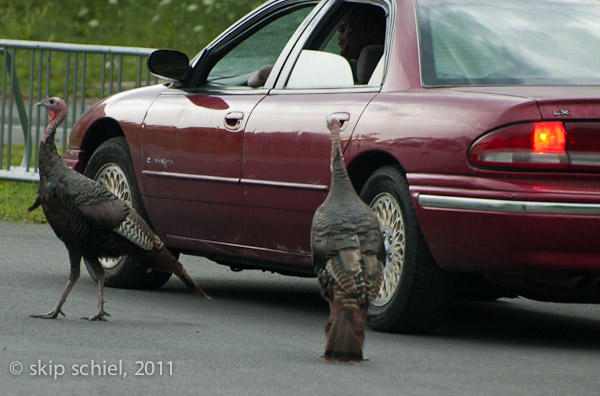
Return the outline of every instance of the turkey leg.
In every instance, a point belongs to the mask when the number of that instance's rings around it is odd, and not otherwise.
[[[104,278],[105,274],[103,269],[97,258],[86,257],[85,259],[88,264],[91,264],[91,266],[94,271],[98,286],[98,312],[94,316],[88,317],[82,317],[81,319],[92,321],[107,321],[106,317],[110,317],[110,314],[104,311],[104,300],[103,296],[104,284]]]
[[[29,315],[33,318],[52,319],[56,319],[59,314],[65,316],[61,309],[67,298],[72,288],[78,279],[80,275],[80,264],[81,256],[69,253],[70,264],[71,266],[69,277],[67,284],[60,297],[57,303],[51,312],[41,315]]]

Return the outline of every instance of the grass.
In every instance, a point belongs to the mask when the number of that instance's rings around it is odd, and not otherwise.
[[[35,182],[27,182],[0,180],[0,221],[47,224],[44,214],[40,208],[30,213],[26,211],[32,205],[37,195],[39,183]],[[12,146],[11,155],[11,165],[20,165],[24,154],[24,144],[18,144]],[[7,145],[3,146],[3,167],[6,162],[7,156]]]
[[[0,221],[43,224],[48,223],[40,207],[31,213],[27,213],[27,208],[32,205],[36,197],[39,183],[12,181],[0,180]]]
[[[261,0],[91,0],[83,2],[79,0],[62,0],[59,7],[44,0],[29,0],[25,2],[17,2],[13,0],[0,0],[0,24],[2,32],[1,37],[10,39],[108,45],[178,49],[194,56],[200,49],[233,22],[264,1]]]

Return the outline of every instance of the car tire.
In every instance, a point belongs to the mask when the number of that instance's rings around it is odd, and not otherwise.
[[[94,152],[85,168],[84,175],[90,178],[103,183],[114,194],[136,210],[144,220],[148,222],[142,199],[138,189],[128,146],[125,137],[116,137],[103,142]],[[127,256],[123,256],[117,259],[99,259],[105,271],[105,285],[109,287],[143,289],[152,289],[160,287],[169,280],[171,274],[159,271],[146,272],[141,265]],[[96,280],[94,273],[86,261],[86,266],[91,276]]]
[[[437,267],[422,234],[412,204],[407,182],[401,170],[395,166],[384,166],[371,175],[362,189],[360,196],[376,212],[384,234],[386,250],[386,259],[383,284],[379,296],[370,304],[367,317],[367,324],[375,330],[408,333],[428,333],[441,323],[446,315],[453,297],[453,275]]]

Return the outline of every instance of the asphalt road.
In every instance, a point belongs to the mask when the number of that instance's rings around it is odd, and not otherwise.
[[[78,319],[96,311],[96,286],[84,270],[63,309],[67,315],[56,320],[31,319],[28,315],[48,312],[54,304],[66,282],[68,269],[66,249],[48,227],[0,223],[0,260],[2,272],[0,279],[0,391],[3,395],[94,394],[156,395],[160,394],[245,395],[461,395],[570,395],[596,395],[600,393],[600,306],[548,304],[519,299],[485,303],[461,302],[456,304],[448,321],[433,334],[425,336],[410,336],[367,331],[365,353],[369,360],[359,366],[329,365],[320,360],[324,344],[323,328],[327,318],[327,305],[321,300],[315,279],[293,278],[255,271],[236,273],[202,258],[182,255],[182,261],[190,273],[214,299],[210,302],[192,295],[173,277],[161,290],[149,291],[106,289],[106,309],[112,316],[108,322],[89,322]]]

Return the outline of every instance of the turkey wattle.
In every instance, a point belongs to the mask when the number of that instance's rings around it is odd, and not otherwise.
[[[182,280],[184,284],[195,293],[210,298],[189,275],[182,265],[164,246],[160,239],[143,219],[130,207],[109,191],[103,184],[88,178],[66,166],[56,150],[55,137],[56,129],[67,116],[67,104],[61,99],[54,96],[36,104],[45,107],[50,117],[50,121],[42,137],[39,150],[39,165],[40,181],[38,195],[34,203],[29,209],[30,212],[41,205],[44,213],[55,234],[63,241],[69,253],[70,271],[68,282],[57,303],[50,313],[42,315],[30,315],[37,318],[54,319],[60,314],[64,315],[61,309],[68,295],[80,274],[80,265],[82,256],[95,273],[98,284],[98,313],[84,320],[104,320],[109,314],[104,311],[103,287],[104,283],[104,270],[99,261],[99,257],[119,257],[125,255],[133,257],[149,271],[156,270],[172,273]]]
[[[334,118],[329,118],[328,123],[332,138],[331,170],[332,174],[330,189],[326,199],[316,211],[313,219],[311,240],[313,261],[323,297],[329,302],[330,314],[325,330],[327,341],[324,360],[328,362],[357,363],[363,361],[364,326],[369,302],[376,298],[381,288],[385,258],[384,239],[376,216],[372,209],[359,198],[352,185],[345,166],[340,144],[340,122]]]

